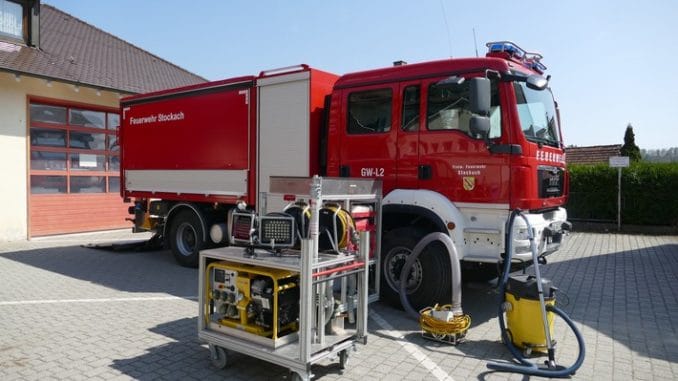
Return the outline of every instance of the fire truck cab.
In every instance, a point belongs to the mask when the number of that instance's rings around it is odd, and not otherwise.
[[[382,179],[385,197],[383,205],[382,274],[382,296],[395,300],[400,279],[400,271],[413,246],[428,232],[439,231],[448,234],[453,238],[467,278],[485,279],[495,276],[497,263],[503,255],[505,226],[510,209],[527,210],[538,241],[540,253],[545,255],[557,250],[562,240],[564,230],[569,228],[566,211],[562,207],[567,197],[567,175],[557,107],[548,85],[540,55],[526,52],[510,42],[488,43],[488,57],[450,60],[400,66],[345,75],[335,83],[329,115],[327,172],[330,176],[377,177]],[[438,287],[449,280],[449,261],[441,246],[429,249],[412,269],[407,280],[411,299],[424,306],[428,301],[443,300],[445,287]],[[526,226],[515,228],[514,259],[529,261],[530,255]]]

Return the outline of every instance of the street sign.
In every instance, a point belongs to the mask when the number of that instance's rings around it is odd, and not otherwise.
[[[613,168],[624,168],[629,167],[630,163],[629,158],[628,156],[612,156],[610,157],[609,158],[609,166]]]
[[[622,230],[621,229],[621,188],[622,168],[629,167],[630,163],[628,156],[610,156],[609,159],[609,167],[618,169],[618,202],[617,221],[618,231]]]

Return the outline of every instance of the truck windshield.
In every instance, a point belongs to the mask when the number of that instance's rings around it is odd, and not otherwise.
[[[517,108],[523,132],[527,140],[555,147],[560,147],[560,133],[553,96],[549,89],[539,91],[528,88],[526,84],[522,82],[514,82],[514,86],[517,100]]]

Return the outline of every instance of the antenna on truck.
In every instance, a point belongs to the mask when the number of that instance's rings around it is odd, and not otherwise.
[[[446,33],[445,33],[447,37],[449,50],[449,55],[451,59],[453,57],[452,50],[452,41],[451,39],[449,26],[447,18],[447,14],[445,9],[444,2],[443,0],[440,0],[440,3],[442,10],[443,17],[446,29]]]

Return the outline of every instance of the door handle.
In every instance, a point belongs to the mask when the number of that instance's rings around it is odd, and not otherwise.
[[[350,167],[347,165],[341,165],[339,169],[339,177],[350,177]]]
[[[421,180],[428,180],[432,178],[432,169],[431,165],[419,165],[418,170],[418,178]]]

